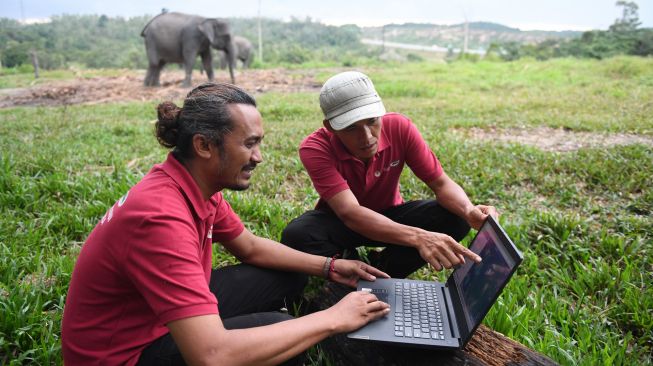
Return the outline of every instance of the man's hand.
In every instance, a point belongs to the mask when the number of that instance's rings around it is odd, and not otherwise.
[[[487,217],[489,215],[493,216],[495,219],[498,218],[498,212],[494,206],[476,205],[466,212],[466,220],[470,226],[477,230],[480,228]]]
[[[331,271],[329,275],[329,279],[342,284],[352,287],[356,287],[359,279],[361,279],[372,281],[378,277],[389,278],[390,276],[374,267],[360,261],[356,260],[337,259],[333,261],[334,271]]]
[[[347,295],[337,303],[325,311],[333,318],[336,333],[349,332],[355,330],[365,325],[370,322],[388,314],[390,310],[389,304],[378,300],[376,296],[367,292],[358,291],[352,292]]]
[[[449,269],[457,265],[465,263],[465,257],[480,263],[481,258],[470,250],[460,244],[448,235],[429,231],[422,231],[419,236],[417,244],[417,249],[421,257],[436,270],[439,271],[445,268]]]

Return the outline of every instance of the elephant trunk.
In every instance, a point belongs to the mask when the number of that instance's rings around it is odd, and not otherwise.
[[[235,84],[235,79],[233,70],[235,65],[236,55],[235,48],[233,42],[228,42],[226,49],[225,48],[226,57],[232,84]]]

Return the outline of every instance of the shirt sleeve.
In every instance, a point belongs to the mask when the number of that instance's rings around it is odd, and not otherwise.
[[[417,177],[425,183],[429,183],[440,177],[443,173],[443,169],[437,157],[431,150],[419,132],[417,128],[410,119],[406,118],[406,121],[402,125],[406,155],[406,163]]]
[[[330,150],[326,142],[318,140],[312,136],[302,143],[299,150],[299,156],[316,190],[322,199],[327,201],[338,193],[350,188],[347,182],[336,168],[336,158]]]
[[[234,239],[244,231],[244,226],[240,218],[233,210],[228,202],[220,195],[218,198],[217,210],[213,225],[212,238],[213,242],[226,242]]]
[[[213,314],[218,314],[217,300],[209,288],[201,259],[202,249],[197,231],[188,214],[179,212],[153,214],[145,218],[136,231],[135,239],[130,244],[130,249],[126,257],[126,272],[135,287],[162,323],[193,316]]]

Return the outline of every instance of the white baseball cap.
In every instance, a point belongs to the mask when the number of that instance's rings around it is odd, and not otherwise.
[[[358,121],[365,119],[383,116],[386,112],[385,108],[369,77],[360,72],[352,71],[346,71],[338,74],[328,79],[322,87],[319,99],[321,108],[326,119],[334,130],[341,130]]]

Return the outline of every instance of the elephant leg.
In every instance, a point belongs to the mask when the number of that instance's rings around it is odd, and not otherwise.
[[[187,58],[188,59],[184,60],[185,78],[182,84],[183,87],[189,87],[191,86],[191,82],[192,72],[195,60],[194,58]]]
[[[217,50],[218,55],[220,68],[221,70],[225,70],[227,66],[227,62],[226,55],[223,51]]]
[[[152,79],[154,71],[154,67],[151,65],[149,65],[147,70],[144,82],[144,86],[153,86],[152,83]]]
[[[206,72],[209,81],[213,81],[214,79],[214,73],[212,65],[212,58],[210,49],[207,50],[207,51],[201,54],[203,68]]]
[[[160,86],[160,75],[161,71],[165,65],[167,63],[164,61],[160,61],[158,64],[153,67],[153,71],[151,77],[151,82],[150,86]]]
[[[252,53],[251,55],[250,53],[243,62],[243,67],[244,69],[248,69],[250,67],[253,57]]]

